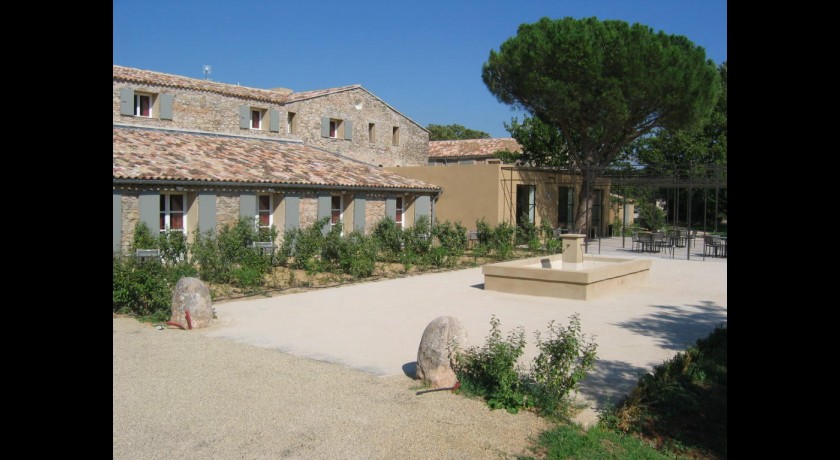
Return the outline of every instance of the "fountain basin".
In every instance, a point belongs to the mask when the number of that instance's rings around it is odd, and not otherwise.
[[[564,270],[561,253],[548,257],[536,257],[485,265],[481,268],[484,275],[484,289],[509,293],[586,300],[617,293],[626,288],[643,284],[647,280],[652,260],[593,256],[589,256],[581,263],[568,263]]]

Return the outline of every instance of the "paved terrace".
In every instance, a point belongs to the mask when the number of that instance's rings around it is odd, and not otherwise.
[[[535,356],[534,331],[544,331],[552,319],[565,326],[569,315],[580,314],[583,332],[595,336],[599,360],[596,368],[583,383],[580,396],[592,406],[580,416],[580,422],[589,423],[595,420],[597,410],[616,402],[633,387],[639,375],[706,335],[717,325],[727,321],[727,258],[702,257],[702,238],[696,239],[700,246],[691,249],[690,260],[686,260],[686,248],[676,248],[674,259],[667,253],[638,253],[630,250],[630,237],[626,238],[624,249],[620,236],[600,240],[600,255],[654,259],[647,282],[607,297],[585,301],[511,294],[484,290],[481,267],[270,297],[235,301],[216,304],[219,321],[204,333],[303,357],[336,363],[380,376],[413,375],[419,341],[427,324],[440,315],[456,316],[467,329],[470,345],[482,345],[489,332],[491,315],[498,317],[504,334],[517,326],[524,327],[528,344],[522,363],[526,365]],[[588,254],[598,254],[599,247],[597,241],[589,243]]]

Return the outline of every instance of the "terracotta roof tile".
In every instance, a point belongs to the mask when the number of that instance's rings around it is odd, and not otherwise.
[[[521,146],[514,138],[492,138],[488,139],[449,140],[445,141],[430,141],[428,150],[430,159],[439,158],[483,158],[492,157],[495,152],[501,150],[508,150],[512,152],[521,152]]]
[[[157,72],[113,65],[113,78],[140,84],[149,84],[217,93],[220,94],[282,104],[287,100],[287,93],[263,89],[252,88],[229,84],[197,79]]]
[[[286,102],[296,102],[302,100],[313,98],[335,93],[339,93],[345,91],[362,88],[361,85],[356,84],[340,87],[317,90],[298,92],[294,92],[289,95]]]
[[[181,180],[196,181],[261,183],[288,185],[320,185],[346,187],[365,187],[440,190],[440,187],[393,173],[341,156],[298,143],[200,133],[115,126],[113,130],[113,179]]]

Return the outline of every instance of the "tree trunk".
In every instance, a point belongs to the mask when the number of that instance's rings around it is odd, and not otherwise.
[[[592,206],[594,202],[594,178],[590,178],[584,170],[582,176],[583,178],[581,187],[578,196],[578,205],[575,210],[574,229],[574,233],[585,234],[589,237],[588,232],[590,226]]]

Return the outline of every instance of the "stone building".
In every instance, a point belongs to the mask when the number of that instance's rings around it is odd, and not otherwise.
[[[281,230],[308,225],[323,217],[330,217],[330,225],[343,225],[343,231],[358,230],[369,233],[377,221],[388,215],[403,226],[411,226],[418,216],[432,216],[433,201],[441,191],[440,187],[385,171],[379,165],[425,164],[428,132],[360,86],[354,86],[297,94],[285,89],[264,90],[135,69],[114,65],[113,70],[113,250],[128,250],[137,222],[145,222],[152,232],[183,231],[190,240],[196,227],[203,231],[234,222],[240,217],[253,217],[257,226],[274,226]],[[379,130],[398,137],[366,138],[368,132],[378,137]]]

